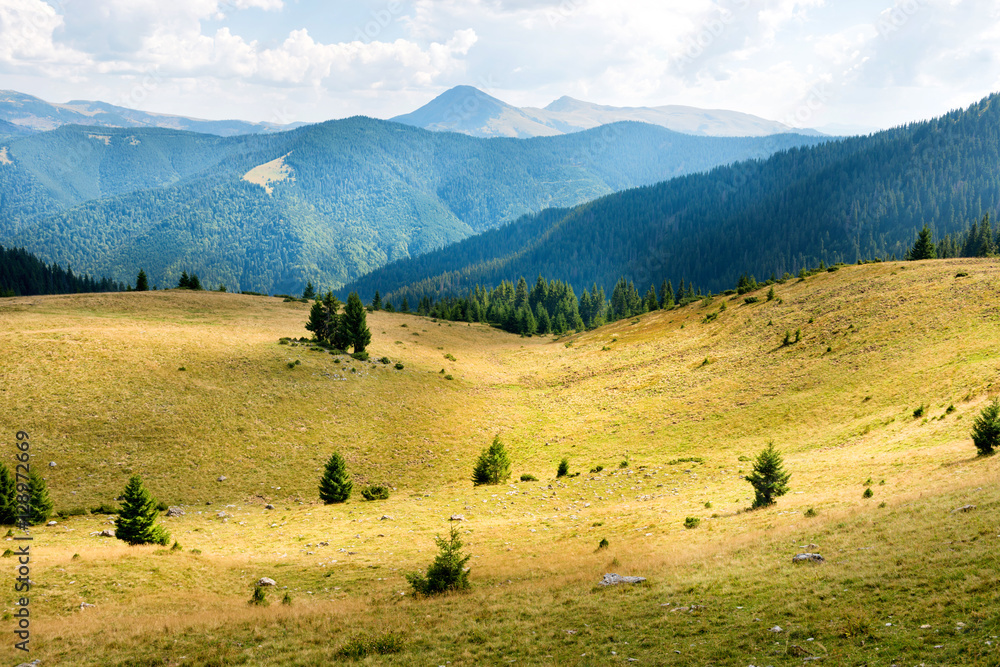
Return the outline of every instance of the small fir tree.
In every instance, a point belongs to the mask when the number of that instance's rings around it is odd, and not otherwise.
[[[146,274],[144,270],[140,269],[136,281],[135,291],[148,291],[149,289],[148,279]]]
[[[303,299],[311,299],[315,298],[316,294],[316,290],[311,281],[308,281],[306,286],[303,291],[302,296]]]
[[[470,588],[470,584],[468,580],[469,572],[465,567],[471,556],[461,554],[462,543],[457,530],[452,526],[448,540],[435,536],[435,541],[439,548],[439,552],[434,561],[427,569],[426,575],[415,573],[405,575],[415,594],[429,596],[454,591],[466,590]]]
[[[131,545],[150,544],[166,545],[170,536],[164,528],[156,523],[158,513],[157,504],[143,484],[140,475],[132,475],[122,495],[121,507],[116,521],[116,537],[121,540]]]
[[[992,455],[1000,445],[1000,397],[997,397],[981,411],[980,415],[975,419],[971,436],[980,456]]]
[[[191,274],[189,281],[189,286],[191,290],[197,290],[199,291],[203,289],[199,277],[195,274]]]
[[[325,342],[329,338],[330,328],[330,318],[329,313],[321,301],[316,301],[311,308],[309,318],[305,326],[308,331],[312,332],[316,340],[320,342]]]
[[[6,465],[0,461],[0,525],[14,525],[17,523],[18,509],[15,479]]]
[[[372,300],[372,311],[378,311],[382,309],[382,303],[381,296],[378,290],[376,290],[375,294]]]
[[[783,459],[774,446],[774,442],[770,442],[767,448],[760,453],[754,463],[753,472],[744,478],[754,486],[755,496],[752,508],[766,507],[774,503],[776,498],[786,494],[789,489],[787,485],[791,475],[783,470]]]
[[[343,503],[348,500],[351,494],[353,484],[347,473],[345,461],[341,455],[335,452],[331,456],[326,465],[324,474],[320,481],[319,490],[320,498],[327,504]]]
[[[29,497],[28,520],[29,525],[40,525],[46,523],[50,518],[53,508],[53,504],[48,492],[45,482],[41,476],[33,469],[30,469],[28,477],[28,493]]]
[[[474,485],[500,484],[508,479],[511,473],[511,462],[504,446],[497,435],[490,446],[483,451],[478,459],[473,472],[473,478]]]
[[[355,353],[364,352],[371,339],[371,333],[366,324],[366,310],[360,298],[356,292],[352,292],[348,298],[344,314],[340,319],[338,329],[342,329],[345,342],[349,342]]]
[[[181,276],[178,282],[178,288],[185,289],[190,289],[191,285],[190,278],[186,271],[184,271]]]
[[[557,479],[568,475],[569,471],[569,466],[568,459],[564,458],[560,461],[557,470]]]
[[[936,248],[932,236],[931,230],[925,224],[922,229],[918,234],[918,237],[913,246],[907,254],[907,259],[917,261],[915,260],[936,259]]]

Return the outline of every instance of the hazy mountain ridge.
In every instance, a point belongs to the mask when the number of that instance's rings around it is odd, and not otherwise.
[[[447,91],[414,112],[394,117],[392,120],[434,131],[450,131],[483,137],[512,137],[521,138],[573,133],[620,121],[636,121],[660,126],[678,132],[700,136],[739,137],[795,133],[807,135],[823,135],[815,130],[793,128],[778,122],[735,111],[700,109],[688,106],[671,105],[654,107],[617,107],[594,104],[564,96],[543,108],[515,107],[471,86],[458,86]]]
[[[73,124],[100,127],[160,128],[191,131],[222,136],[230,136],[285,131],[305,124],[303,123],[285,124],[236,120],[211,120],[142,111],[98,101],[75,100],[62,104],[51,103],[30,95],[8,90],[0,90],[0,119],[28,132],[38,132],[52,130],[64,125]]]

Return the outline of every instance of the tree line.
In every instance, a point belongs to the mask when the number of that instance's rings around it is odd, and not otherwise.
[[[103,292],[117,292],[126,290],[126,285],[107,278],[96,279],[86,275],[76,275],[69,266],[64,269],[57,263],[47,264],[23,248],[5,248],[0,245],[0,297]]]

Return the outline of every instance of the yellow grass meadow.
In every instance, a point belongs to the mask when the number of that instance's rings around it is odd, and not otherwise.
[[[31,654],[14,650],[16,558],[0,559],[5,589],[1,661],[107,665],[537,664],[799,665],[803,664],[998,665],[1000,636],[1000,457],[977,457],[968,432],[977,413],[1000,389],[1000,264],[995,260],[938,260],[851,266],[774,286],[777,299],[745,305],[743,297],[721,297],[563,337],[518,337],[485,327],[382,312],[368,314],[371,359],[366,363],[280,338],[304,336],[308,305],[274,298],[187,291],[12,298],[0,301],[0,423],[11,463],[17,430],[29,432],[33,465],[43,471],[58,513],[55,525],[32,528]],[[88,511],[116,499],[132,474],[140,474],[157,500],[184,509],[184,516],[160,518],[179,548],[133,547],[99,534],[114,517]],[[423,600],[412,597],[404,574],[427,568],[449,527],[456,527],[470,559],[472,591]],[[772,507],[750,512],[752,458],[772,440],[783,454],[792,489]],[[513,475],[506,485],[472,487],[472,463],[498,433],[513,458]],[[322,505],[316,492],[323,465],[334,450],[344,455],[356,489],[345,505]],[[644,584],[604,589],[596,584],[606,572],[647,577]],[[248,605],[256,580],[274,578],[266,607]],[[358,490],[369,483],[392,487],[389,500],[364,502]],[[824,555],[823,565],[794,565],[791,557],[806,550]],[[563,457],[573,476],[555,479]]]

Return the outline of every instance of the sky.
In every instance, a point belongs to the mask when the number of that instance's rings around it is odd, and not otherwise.
[[[932,117],[976,101],[1000,89],[1000,0],[119,0],[0,0],[0,88],[32,94],[48,101],[99,100],[141,110],[213,119],[235,118],[279,123],[312,122],[357,115],[387,118],[414,110],[454,85],[471,85],[516,106],[544,106],[562,96],[616,106],[684,105],[742,111],[798,127],[883,128]]]

